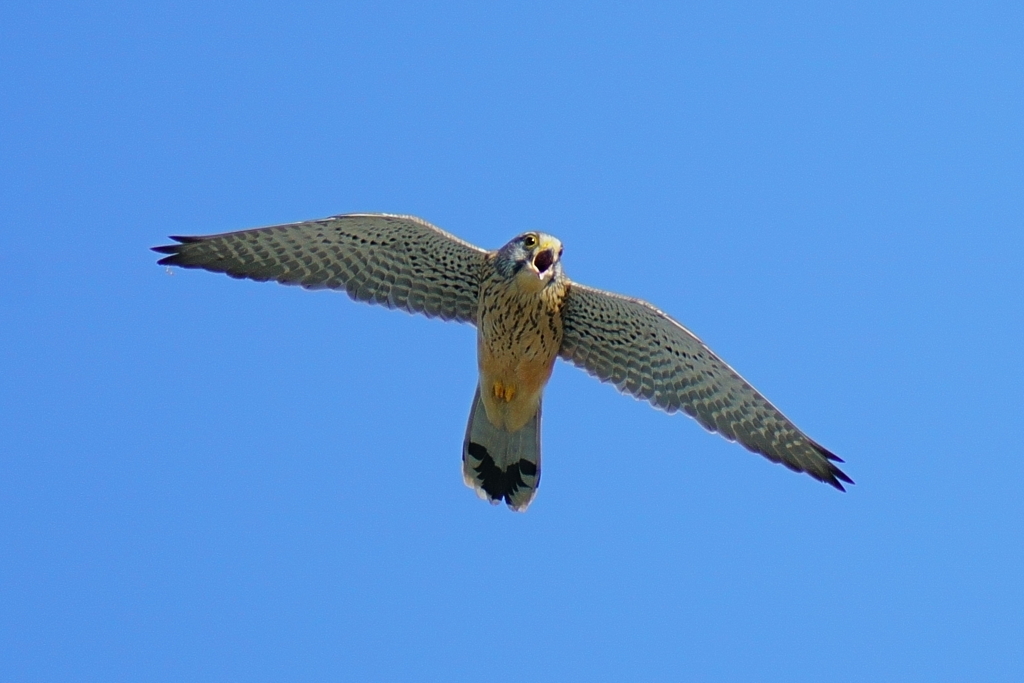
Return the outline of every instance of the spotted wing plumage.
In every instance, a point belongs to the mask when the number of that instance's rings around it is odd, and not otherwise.
[[[160,264],[222,272],[234,277],[302,286],[309,289],[329,288],[346,291],[351,298],[444,319],[476,324],[480,272],[486,252],[416,217],[381,214],[350,214],[309,221],[199,237],[171,237],[181,243],[153,249],[168,256],[160,260]]]
[[[804,472],[843,491],[842,482],[854,482],[833,463],[843,461],[809,438],[766,399],[694,335],[666,314],[645,302],[573,283],[563,305],[564,337],[559,356],[602,380],[612,383],[621,391],[646,400],[670,413],[681,410],[697,420],[702,426],[792,469]]]

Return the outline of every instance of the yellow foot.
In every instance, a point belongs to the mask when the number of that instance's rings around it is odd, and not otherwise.
[[[507,403],[512,401],[516,392],[514,385],[506,385],[499,381],[496,381],[492,388],[494,396],[497,400],[506,402]]]

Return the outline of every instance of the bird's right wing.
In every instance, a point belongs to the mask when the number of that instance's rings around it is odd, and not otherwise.
[[[681,410],[697,420],[702,426],[792,469],[804,472],[843,491],[842,482],[853,483],[834,463],[842,460],[810,439],[764,397],[686,328],[647,302],[572,283],[563,306],[564,336],[559,356],[619,389],[669,412]]]
[[[326,288],[345,290],[353,299],[462,322],[476,323],[480,271],[488,253],[416,217],[381,214],[347,214],[323,219],[206,236],[171,237],[180,243],[153,249],[167,255],[159,264],[221,272],[233,277],[264,281],[270,280],[311,289]]]

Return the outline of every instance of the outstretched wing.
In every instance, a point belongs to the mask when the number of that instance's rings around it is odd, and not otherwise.
[[[159,264],[221,272],[233,277],[264,281],[270,280],[311,289],[326,288],[345,290],[352,298],[442,319],[476,323],[480,270],[488,253],[416,217],[381,214],[348,214],[323,219],[207,236],[171,238],[181,243],[153,249],[167,255]]]
[[[748,449],[842,490],[842,482],[854,482],[833,463],[843,461],[809,438],[766,399],[695,336],[673,319],[646,302],[572,283],[563,306],[564,336],[559,356],[602,380],[613,383],[619,390],[646,400],[670,413],[682,410],[708,429],[740,443]]]

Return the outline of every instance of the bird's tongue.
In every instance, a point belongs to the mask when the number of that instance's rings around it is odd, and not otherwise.
[[[546,249],[537,254],[534,261],[534,265],[540,273],[543,273],[550,268],[554,261],[554,255],[551,249]]]

